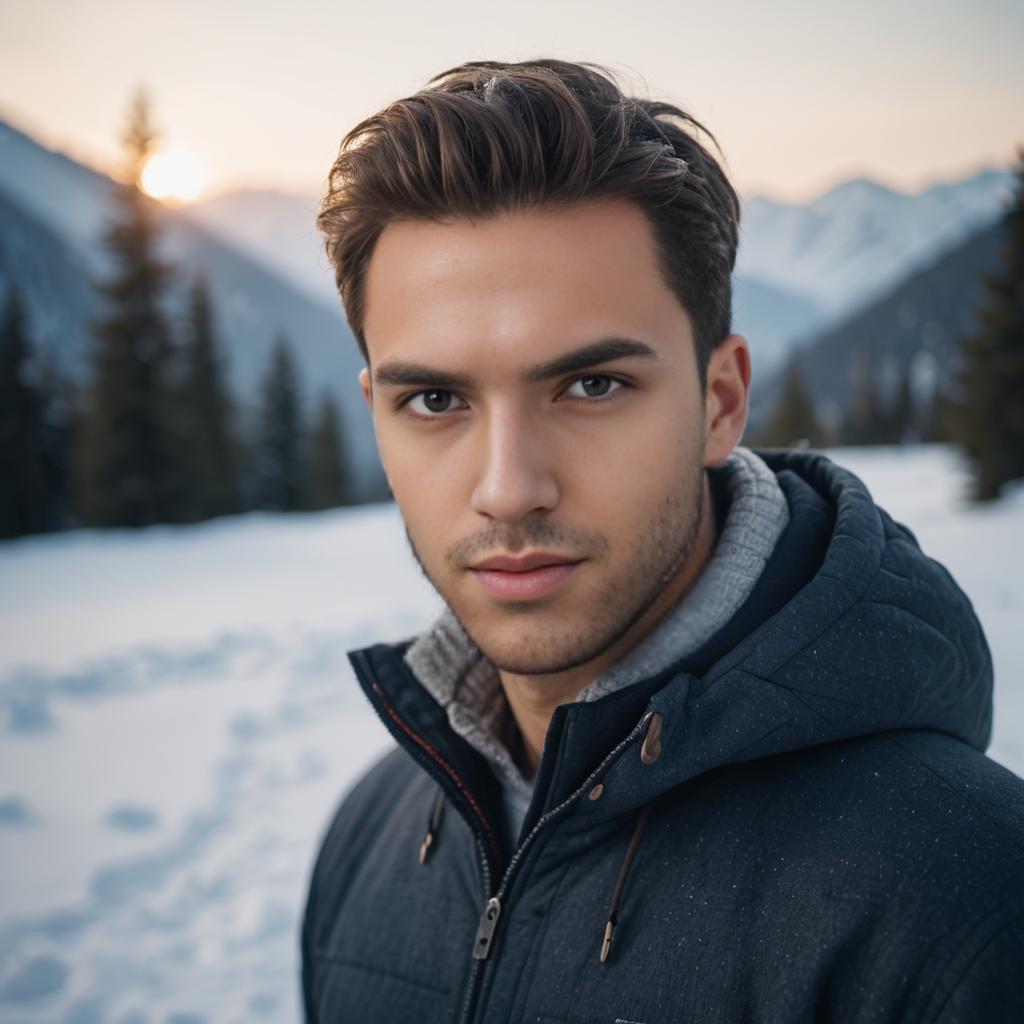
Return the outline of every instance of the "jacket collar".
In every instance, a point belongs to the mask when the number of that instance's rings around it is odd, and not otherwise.
[[[695,584],[645,639],[576,696],[576,702],[590,702],[654,675],[697,650],[739,609],[754,587],[790,517],[787,500],[772,471],[756,454],[743,447],[736,449],[724,465],[711,469],[710,477],[719,526],[716,546]],[[451,727],[488,759],[505,785],[528,800],[532,787],[514,761],[501,735],[515,730],[498,674],[447,607],[437,621],[406,649],[404,657],[417,679],[446,710]]]
[[[672,788],[715,767],[892,729],[933,729],[949,733],[982,750],[987,745],[991,724],[992,658],[969,600],[941,566],[921,553],[912,534],[876,506],[863,482],[825,457],[807,452],[761,452],[790,501],[791,519],[754,593],[726,626],[697,653],[652,676],[593,702],[561,705],[552,717],[527,824],[578,788],[612,748],[650,711],[662,716],[661,755],[651,764],[642,763],[635,744],[606,766],[604,798],[587,804],[587,814],[617,814],[643,806]],[[453,793],[467,790],[482,819],[498,820],[497,783],[478,752],[452,730],[444,709],[419,684],[402,658],[411,641],[351,651],[350,657],[368,697],[399,740]],[[396,715],[406,729],[393,727]]]

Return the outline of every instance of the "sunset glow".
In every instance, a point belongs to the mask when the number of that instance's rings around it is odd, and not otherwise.
[[[142,189],[153,198],[175,202],[186,202],[196,199],[202,192],[205,182],[205,174],[202,162],[196,154],[185,149],[173,148],[164,152],[153,155],[146,164],[141,180]]]

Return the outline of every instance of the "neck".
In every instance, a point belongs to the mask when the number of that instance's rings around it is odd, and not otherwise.
[[[696,580],[713,552],[717,539],[717,525],[706,473],[703,478],[702,506],[697,534],[690,555],[680,566],[657,599],[618,641],[592,660],[562,672],[533,676],[516,675],[503,671],[499,672],[502,686],[523,742],[519,766],[527,778],[532,778],[536,771],[551,717],[560,704],[573,702],[580,692],[646,637],[670,609],[674,607]]]

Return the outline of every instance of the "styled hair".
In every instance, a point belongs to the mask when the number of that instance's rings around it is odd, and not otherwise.
[[[689,315],[693,329],[699,378],[704,390],[709,355],[731,332],[731,278],[738,243],[739,201],[721,166],[695,136],[702,132],[721,151],[713,135],[693,117],[675,105],[625,96],[608,70],[599,65],[542,59],[517,63],[469,62],[434,76],[424,90],[393,103],[355,126],[342,141],[317,218],[349,324],[365,359],[370,362],[364,332],[366,271],[379,235],[389,223],[408,219],[441,221],[586,202],[611,197],[631,199],[642,208],[651,224],[665,281]]]

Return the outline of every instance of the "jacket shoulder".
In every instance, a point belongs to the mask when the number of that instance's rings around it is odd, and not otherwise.
[[[859,870],[865,883],[872,878],[891,885],[898,875],[918,880],[908,884],[911,891],[928,881],[943,888],[943,898],[970,892],[980,904],[1000,905],[1009,884],[1024,892],[1024,780],[980,751],[947,734],[924,730],[896,730],[806,749],[763,764],[764,781],[772,790],[774,811],[797,835],[806,832],[811,849],[820,857],[828,850]]]
[[[983,841],[988,848],[995,847],[1011,856],[1019,867],[1024,867],[1024,780],[980,751],[948,735],[924,731],[908,731],[885,734],[886,738],[901,754],[908,783],[914,783],[926,808],[937,808],[948,817],[955,816],[961,825],[968,819],[971,823],[971,830],[957,829],[959,841],[973,846]]]
[[[370,836],[379,832],[398,801],[412,790],[429,787],[429,780],[404,749],[395,746],[372,764],[342,796],[328,820],[320,845],[314,871],[323,870],[326,862],[357,853],[360,836]]]
[[[332,924],[338,920],[362,864],[372,855],[374,842],[393,842],[396,827],[415,827],[414,802],[423,803],[423,792],[430,784],[429,778],[402,748],[395,746],[375,762],[346,792],[328,820],[310,873],[300,931],[301,987],[305,1020],[311,1022],[323,1019],[317,1007],[316,968],[318,951],[328,944]]]
[[[426,793],[432,784],[429,778],[402,748],[396,746],[375,762],[346,792],[328,820],[311,872],[304,918],[304,936],[323,912],[330,918],[332,908],[325,908],[324,903],[341,899],[353,874],[365,859],[373,843],[397,841],[396,829],[405,833],[418,826],[428,799]]]
[[[351,828],[374,823],[365,821],[389,805],[389,799],[406,789],[422,774],[410,757],[401,747],[395,746],[380,757],[349,788],[342,796],[329,820],[322,845],[327,848],[334,844],[339,833]]]
[[[906,1019],[932,1022],[1023,1019],[1024,995],[1015,984],[1024,939],[1024,780],[968,744],[941,732],[911,730],[888,732],[806,751],[779,777],[785,794],[773,806],[785,819],[792,839],[806,822],[805,841],[787,846],[786,853],[800,865],[801,886],[819,889],[825,903],[860,908],[872,934],[884,938],[881,946],[874,940],[864,945],[864,969],[887,958],[915,979],[916,1000]]]

